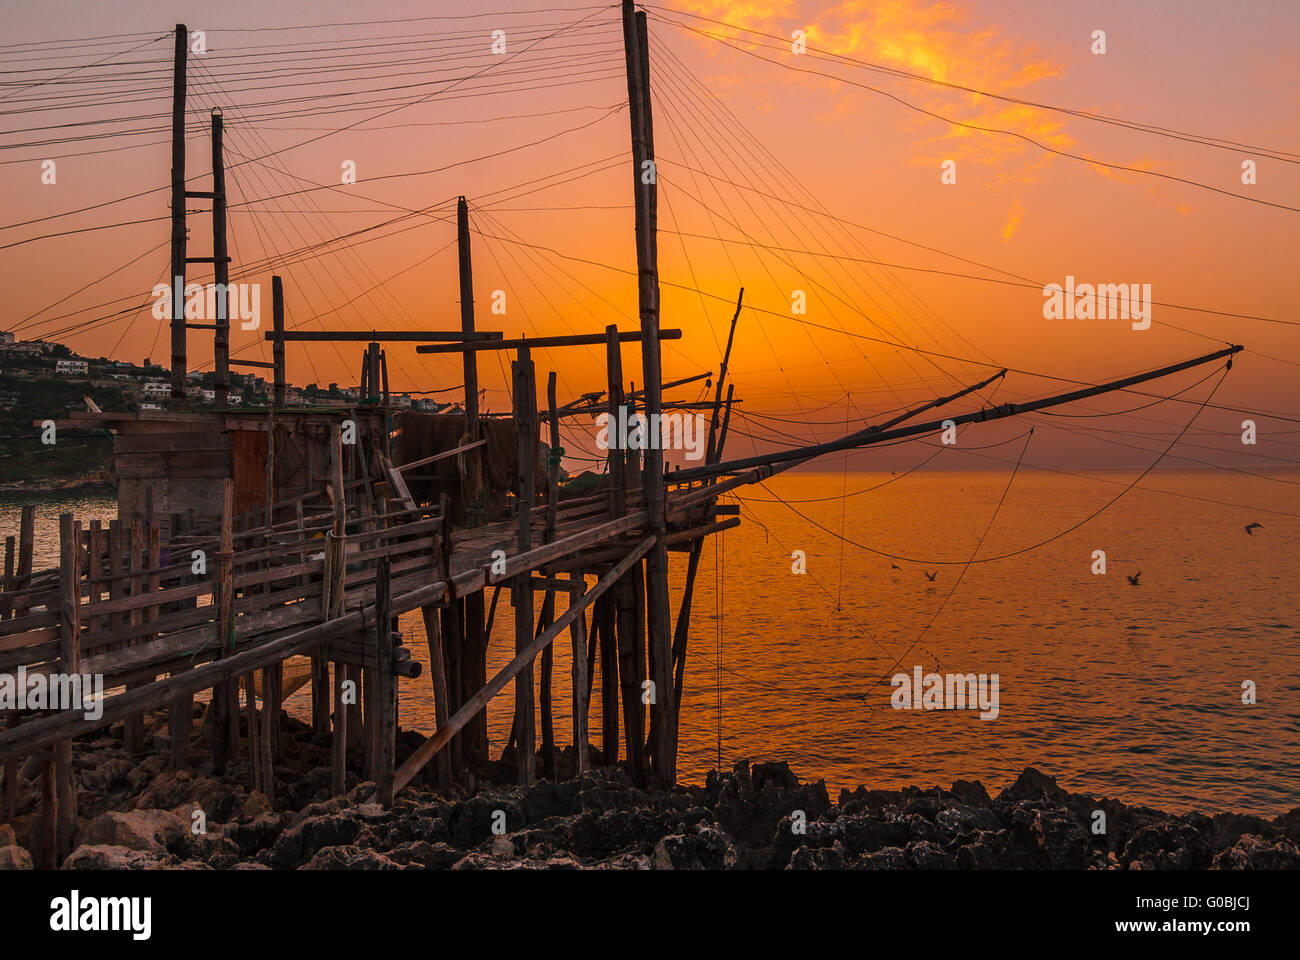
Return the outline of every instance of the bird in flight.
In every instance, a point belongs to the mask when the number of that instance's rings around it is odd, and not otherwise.
[[[1132,575],[1127,575],[1128,582],[1132,585],[1136,586],[1139,585],[1139,579],[1141,575],[1141,571],[1139,571]]]
[[[901,568],[896,564],[891,563],[891,569],[894,570],[900,570],[901,572]]]
[[[937,570],[933,573],[923,571],[924,574],[929,581],[933,582],[937,575]]]
[[[1260,523],[1257,522],[1253,522],[1245,526],[1245,529],[1248,535],[1253,535],[1253,530],[1257,528],[1261,528],[1264,526]]]

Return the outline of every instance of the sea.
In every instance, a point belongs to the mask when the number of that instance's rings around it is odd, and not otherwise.
[[[679,780],[702,783],[709,770],[743,761],[786,761],[803,780],[825,779],[829,789],[949,785],[957,779],[980,780],[995,794],[1029,765],[1056,778],[1064,788],[1176,812],[1239,812],[1272,817],[1300,803],[1300,472],[1253,476],[1213,471],[1076,474],[1023,470],[899,474],[791,472],[739,491],[740,526],[708,539],[694,589],[681,714]],[[996,675],[997,709],[901,709],[900,681],[930,674],[983,675],[989,694]],[[84,521],[113,516],[116,505],[105,498],[37,498],[37,566],[57,562],[57,516],[69,510]],[[420,678],[401,680],[400,724],[429,734],[435,723],[428,669]],[[570,743],[570,647],[566,632],[555,649],[555,728],[560,746]],[[513,650],[512,611],[503,594],[489,647],[489,675],[509,661]],[[488,707],[490,746],[501,751],[509,737],[514,692],[508,685]],[[421,617],[413,613],[399,623],[415,658],[428,663]],[[21,499],[0,500],[0,536],[16,533]],[[684,553],[669,554],[674,618],[686,565]],[[600,682],[596,678],[591,711],[592,742],[599,741]],[[305,689],[285,704],[297,716],[310,713]]]

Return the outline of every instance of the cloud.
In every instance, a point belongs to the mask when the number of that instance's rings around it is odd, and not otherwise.
[[[1011,240],[1021,223],[1025,214],[1026,210],[1022,203],[1017,200],[1013,204],[1010,210],[1006,221],[1001,231],[1001,235],[1004,242]]]

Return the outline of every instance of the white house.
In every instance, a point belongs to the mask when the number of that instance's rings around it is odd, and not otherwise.
[[[144,396],[148,397],[163,398],[170,398],[171,394],[171,384],[165,381],[157,380],[144,383],[142,389]]]
[[[59,359],[56,363],[56,375],[84,375],[88,373],[88,362],[84,360]]]

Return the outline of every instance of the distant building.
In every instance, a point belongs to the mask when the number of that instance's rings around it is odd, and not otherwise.
[[[144,410],[161,411],[162,407],[158,404],[149,402],[140,403],[140,410]]]
[[[214,389],[201,389],[201,395],[203,400],[209,402],[215,401],[216,397],[216,393]]]
[[[20,341],[0,346],[7,354],[23,356],[40,356],[47,352],[52,345],[42,341]]]
[[[84,360],[75,360],[61,359],[56,362],[56,375],[84,375],[88,373],[88,362]]]
[[[151,381],[143,384],[142,390],[145,397],[166,398],[170,398],[171,394],[171,384],[164,381]]]
[[[14,344],[16,339],[14,334],[12,332],[0,331],[0,347]]]
[[[417,411],[434,413],[439,409],[440,405],[436,400],[426,397],[422,397],[414,400],[413,406]]]
[[[411,396],[407,394],[399,394],[391,397],[391,403],[395,406],[408,408],[412,407],[413,403]]]

